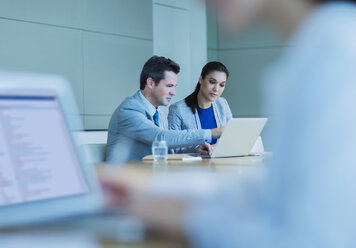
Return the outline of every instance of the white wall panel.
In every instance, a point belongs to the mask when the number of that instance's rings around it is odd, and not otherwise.
[[[206,23],[207,29],[207,42],[208,48],[213,49],[217,49],[219,48],[218,39],[218,29],[217,22],[215,14],[208,10],[206,13],[207,25]]]
[[[275,60],[283,49],[278,48],[276,49],[263,49],[245,50],[223,51],[219,52],[220,61],[226,65],[230,71],[230,77],[223,95],[228,101],[234,116],[258,116],[262,114],[261,111],[260,101],[261,92],[260,83],[261,75],[269,64]]]
[[[207,25],[206,10],[205,5],[203,1],[199,2],[195,0],[192,0],[190,7],[190,46],[191,68],[191,87],[190,91],[192,92],[200,76],[201,71],[202,67],[206,64],[208,58],[207,53],[208,46],[207,45]]]
[[[186,9],[189,9],[191,0],[154,0],[154,3],[156,3],[170,6],[175,7]],[[193,0],[195,1],[197,0]]]
[[[128,36],[139,37],[147,39],[152,39],[152,0],[83,0],[83,29],[92,30],[117,34]]]
[[[38,22],[48,24],[64,26],[75,27],[79,27],[81,24],[81,0],[63,0],[59,1],[39,0],[1,0],[0,9],[0,17],[34,22]]]
[[[140,37],[148,39],[152,39],[152,0],[65,0],[59,1],[37,0],[1,0],[0,17],[39,23],[62,26],[93,31],[111,33],[129,36]]]
[[[231,49],[248,48],[277,47],[281,47],[284,45],[282,39],[275,33],[270,29],[262,25],[257,25],[241,33],[233,33],[226,31],[224,28],[218,27],[218,40],[220,49]]]
[[[80,31],[62,28],[51,27],[46,25],[33,24],[24,22],[4,20],[0,20],[1,39],[0,40],[0,68],[12,70],[29,71],[39,73],[45,73],[58,74],[64,76],[71,82],[79,107],[81,113],[83,113],[83,88],[82,65],[82,50],[81,48],[82,40]]]
[[[85,113],[89,115],[111,115],[115,109],[126,97],[134,94],[139,88],[139,77],[144,63],[152,54],[152,42],[144,40],[109,35],[90,33],[86,32],[84,35],[84,76],[85,84],[84,88],[85,100]]]
[[[185,97],[191,90],[191,77],[190,42],[190,17],[188,11],[158,5],[154,5],[153,19],[154,27],[154,41],[153,50],[154,54],[171,58],[171,59],[180,64],[181,68],[181,72],[179,74],[179,85],[177,89],[177,96],[172,101],[176,101]]]
[[[84,128],[87,130],[106,130],[108,127],[109,122],[111,117],[111,115],[86,115],[84,118]]]
[[[68,78],[72,84],[86,128],[95,129],[107,128],[107,123],[114,108],[127,96],[133,94],[139,87],[138,77],[144,62],[152,55],[153,48],[152,41],[153,34],[152,25],[152,0],[64,0],[60,1],[38,0],[2,0],[0,10],[0,28],[1,32],[0,47],[0,69],[16,70],[59,74]]]
[[[208,49],[208,61],[219,61],[219,51],[216,49]]]

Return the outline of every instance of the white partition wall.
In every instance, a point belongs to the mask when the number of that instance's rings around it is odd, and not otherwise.
[[[260,79],[262,74],[268,65],[272,62],[279,56],[283,49],[284,45],[278,35],[274,33],[266,27],[262,25],[257,25],[248,29],[244,32],[237,35],[233,32],[229,32],[217,24],[217,19],[212,13],[208,13],[208,56],[211,60],[215,59],[224,63],[230,71],[230,76],[224,96],[228,100],[234,116],[247,117],[253,117],[266,115],[262,110],[261,101],[261,94]]]
[[[0,70],[14,70],[56,74],[64,76],[71,82],[86,130],[106,130],[113,110],[125,99],[139,89],[139,77],[144,62],[154,54],[170,57],[181,65],[177,95],[172,102],[180,100],[192,92],[198,80],[201,69],[207,61],[218,60],[226,64],[231,73],[224,96],[228,101],[235,117],[264,116],[260,100],[261,90],[259,83],[261,74],[265,67],[279,55],[283,49],[284,45],[275,34],[260,27],[254,28],[237,37],[229,34],[217,24],[215,16],[206,9],[204,1],[196,0],[65,0],[59,1],[37,0],[1,0],[0,9]]]
[[[190,84],[190,39],[189,16],[189,9],[178,8],[172,6],[162,5],[158,3],[155,3],[153,9],[153,53],[156,55],[168,57],[181,65],[181,71],[179,74],[179,88],[177,88],[177,95],[174,100],[182,98],[188,92]]]
[[[217,19],[213,14],[208,12],[208,54],[209,60],[218,60],[224,63],[230,71],[230,77],[228,81],[226,89],[223,95],[228,101],[231,109],[235,117],[269,117],[265,130],[269,128],[269,123],[273,122],[273,116],[269,113],[265,113],[262,105],[261,96],[265,93],[262,92],[261,79],[262,75],[269,64],[270,64],[280,55],[284,48],[284,44],[281,40],[278,35],[262,25],[257,25],[248,29],[244,32],[238,35],[232,34],[216,23]],[[264,139],[264,142],[268,150],[269,140]]]
[[[154,54],[167,56],[178,62],[182,68],[179,78],[178,94],[173,101],[180,100],[193,90],[201,69],[207,59],[206,18],[205,8],[203,1],[189,0],[67,0],[58,1],[37,0],[1,0],[0,15],[0,28],[1,32],[0,47],[0,70],[13,70],[43,73],[59,74],[67,78],[72,84],[86,130],[106,130],[110,117],[115,108],[128,96],[132,95],[139,87],[139,76],[144,62]]]
[[[192,92],[198,80],[200,71],[202,67],[207,61],[206,17],[205,7],[204,4],[194,0],[153,0],[153,50],[154,54],[169,57],[181,65],[181,72],[179,75],[179,85],[177,89],[177,94],[173,101],[174,102],[182,99]]]
[[[31,71],[41,73],[54,73],[63,75],[71,81],[76,97],[81,114],[84,109],[82,88],[83,89],[82,59],[83,55],[82,50],[82,37],[80,32],[69,28],[65,28],[22,21],[4,19],[0,19],[0,28],[1,32],[0,45],[0,69]]]
[[[83,90],[84,98],[84,121],[86,129],[107,129],[111,115],[115,109],[126,97],[134,94],[139,88],[139,74],[143,64],[152,54],[152,0],[85,0],[82,7],[83,17],[83,64],[84,86]]]
[[[260,79],[262,74],[268,65],[276,59],[283,49],[283,44],[268,28],[259,26],[260,27],[254,27],[239,36],[229,35],[221,27],[218,35],[219,45],[219,59],[227,65],[232,70],[230,81],[225,96],[231,101],[233,113],[240,116],[257,116],[264,115],[260,101],[261,95]]]
[[[218,35],[217,20],[215,14],[211,11],[207,10],[207,38],[208,60],[211,61],[215,61],[219,59],[218,53],[219,49],[218,39]]]
[[[139,74],[143,64],[153,53],[152,0],[66,0],[58,1],[36,0],[2,0],[0,10],[0,28],[1,32],[0,47],[0,70],[15,70],[45,73],[59,74],[70,80],[83,118],[86,129],[106,129],[112,112],[126,96],[131,95],[139,88]]]
[[[193,88],[190,89],[189,93],[193,91],[193,89],[196,85],[200,76],[201,70],[204,65],[208,62],[207,45],[207,18],[206,7],[203,1],[190,0],[190,40],[191,44],[190,48],[191,60],[191,76],[190,78]]]
[[[110,119],[111,115],[119,104],[128,96],[133,95],[139,88],[139,78],[142,67],[144,63],[152,54],[152,41],[139,39],[107,35],[103,35],[95,33],[85,32],[83,48],[84,50],[84,79],[86,83],[84,88],[85,102],[85,121],[87,129],[91,129],[106,128]]]
[[[1,0],[0,16],[3,20],[3,18],[7,18],[11,20],[15,20],[28,22],[32,22],[40,24],[46,24],[59,26],[66,27],[74,27],[79,28],[82,24],[81,14],[82,10],[82,0],[63,0],[59,1],[37,0]]]

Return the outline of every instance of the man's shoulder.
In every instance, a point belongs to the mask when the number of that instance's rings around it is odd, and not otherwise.
[[[128,97],[118,106],[113,115],[115,115],[119,117],[123,115],[126,116],[124,117],[130,116],[131,113],[146,113],[147,111],[147,109],[143,102],[141,100],[137,93],[135,95]]]
[[[125,100],[117,107],[120,109],[130,108],[135,107],[135,108],[138,107],[142,106],[142,104],[138,96],[138,93],[137,93],[132,96],[126,97]]]
[[[125,99],[116,109],[113,114],[111,119],[115,121],[116,122],[121,119],[128,119],[126,118],[130,116],[130,113],[136,112],[140,112],[144,113],[145,112],[145,108],[136,93],[135,95],[127,97]]]

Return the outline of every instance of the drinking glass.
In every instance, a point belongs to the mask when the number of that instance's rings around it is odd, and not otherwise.
[[[168,152],[168,148],[166,142],[167,141],[161,140],[159,141],[154,141],[152,144],[152,153],[154,161],[165,161],[167,160]]]

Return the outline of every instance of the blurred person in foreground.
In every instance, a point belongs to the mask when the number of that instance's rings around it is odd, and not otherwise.
[[[231,29],[240,29],[249,23],[259,19],[272,25],[284,34],[288,40],[284,53],[275,64],[270,67],[263,78],[265,112],[273,114],[269,136],[273,142],[272,149],[274,156],[268,167],[268,176],[263,180],[254,182],[243,178],[227,183],[221,183],[214,193],[207,197],[194,200],[154,194],[144,186],[134,182],[135,176],[128,177],[108,175],[101,176],[104,186],[110,190],[112,199],[125,199],[125,204],[131,213],[142,219],[148,227],[167,232],[184,234],[194,247],[318,247],[322,248],[335,247],[356,247],[356,192],[356,158],[355,154],[356,141],[356,1],[277,0],[207,0],[209,5],[215,7],[221,20]],[[150,180],[149,185],[159,183]]]

